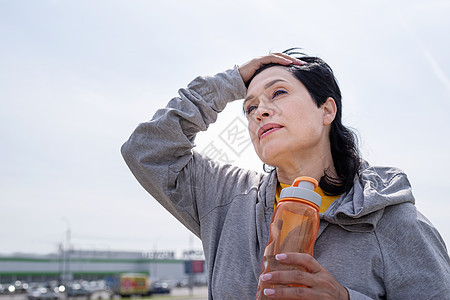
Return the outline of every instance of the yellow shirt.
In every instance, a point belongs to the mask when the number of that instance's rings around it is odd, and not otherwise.
[[[314,191],[319,194],[322,198],[321,204],[320,208],[319,213],[321,213],[325,212],[334,200],[338,199],[341,195],[335,196],[331,196],[325,195],[321,188],[317,187]],[[277,187],[276,193],[276,197],[275,206],[277,205],[281,191],[284,187],[288,187],[291,185],[280,183]]]

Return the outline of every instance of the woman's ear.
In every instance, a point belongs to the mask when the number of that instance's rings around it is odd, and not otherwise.
[[[322,104],[323,113],[323,124],[326,125],[330,125],[333,121],[336,115],[337,111],[337,107],[335,101],[332,97],[328,97],[326,101]]]

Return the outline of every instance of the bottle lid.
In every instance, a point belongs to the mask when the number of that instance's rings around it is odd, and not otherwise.
[[[321,196],[313,190],[319,185],[316,179],[309,177],[303,176],[295,179],[292,185],[281,190],[279,202],[283,201],[283,198],[297,198],[306,200],[311,202],[315,204],[320,208],[321,202]]]

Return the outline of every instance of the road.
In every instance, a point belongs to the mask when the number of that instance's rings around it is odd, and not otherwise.
[[[172,289],[171,293],[167,295],[153,295],[152,297],[144,298],[140,297],[135,299],[164,300],[168,300],[172,299],[181,300],[207,300],[207,287],[195,287],[192,293],[192,297],[189,288],[176,288]],[[11,294],[9,295],[0,295],[0,300],[27,300],[26,294]],[[110,299],[108,293],[100,292],[92,295],[89,300],[102,299]],[[78,297],[72,298],[71,296],[70,300],[88,300],[86,297]],[[61,297],[61,300],[69,300],[67,297]],[[113,297],[113,299],[120,299],[120,297]]]

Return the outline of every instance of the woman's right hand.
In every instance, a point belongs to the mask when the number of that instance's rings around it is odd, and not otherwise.
[[[291,64],[297,65],[301,65],[305,63],[305,62],[283,53],[271,53],[271,54],[255,58],[249,61],[238,67],[239,72],[245,84],[247,85],[249,81],[257,70],[262,66],[266,64],[274,63],[287,66]]]

